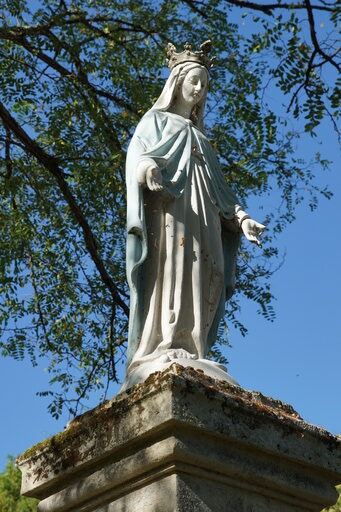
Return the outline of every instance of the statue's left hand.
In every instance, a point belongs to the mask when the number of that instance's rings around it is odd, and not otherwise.
[[[263,231],[267,228],[263,225],[250,218],[246,218],[248,219],[243,220],[241,226],[241,228],[245,236],[250,242],[254,243],[259,247],[261,248],[262,246],[259,240],[258,241],[258,237],[262,235]]]

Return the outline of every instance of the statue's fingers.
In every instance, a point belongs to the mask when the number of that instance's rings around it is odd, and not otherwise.
[[[151,178],[150,180],[150,184],[148,185],[150,190],[155,192],[162,191],[163,189],[163,185],[162,185],[157,181],[155,179]]]
[[[251,234],[247,234],[249,235],[246,235],[246,237],[250,242],[255,244],[259,247],[261,248],[262,246],[260,242],[255,235]]]
[[[261,248],[262,246],[259,240],[255,237],[250,241],[255,244],[259,247]]]

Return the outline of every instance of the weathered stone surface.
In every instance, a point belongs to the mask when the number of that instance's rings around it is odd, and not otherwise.
[[[290,406],[255,393],[210,378],[201,373],[175,365],[163,372],[151,375],[148,380],[72,421],[64,432],[32,448],[17,460],[23,475],[23,494],[40,498],[40,512],[94,511],[99,512],[270,512],[318,511],[336,501],[337,495],[333,485],[341,483],[341,456],[340,439],[319,428],[304,422]]]

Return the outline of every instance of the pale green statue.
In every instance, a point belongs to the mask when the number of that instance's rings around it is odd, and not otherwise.
[[[129,328],[127,375],[123,389],[143,380],[152,372],[164,369],[175,361],[182,365],[203,369],[209,375],[235,383],[222,365],[206,359],[207,353],[216,339],[218,326],[224,314],[226,300],[232,296],[234,289],[236,260],[241,233],[260,246],[258,237],[266,227],[253,220],[242,210],[234,193],[226,183],[215,152],[204,132],[203,120],[211,63],[208,56],[209,42],[205,42],[197,53],[186,43],[184,52],[178,54],[173,44],[168,47],[170,75],[159,98],[138,124],[128,150],[126,168],[127,196],[127,273],[131,294],[131,308]]]

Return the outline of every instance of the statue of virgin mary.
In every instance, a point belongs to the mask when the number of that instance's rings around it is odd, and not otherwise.
[[[152,372],[166,368],[176,361],[181,365],[202,369],[206,374],[236,384],[223,366],[206,358],[209,350],[216,340],[218,327],[225,311],[225,303],[233,294],[235,282],[235,268],[240,237],[243,232],[250,241],[259,244],[257,237],[264,228],[242,210],[234,193],[228,185],[222,172],[214,149],[205,134],[203,120],[211,63],[208,55],[209,41],[200,46],[200,51],[193,52],[187,42],[183,52],[177,54],[174,45],[169,45],[168,51],[171,73],[158,100],[143,117],[138,125],[128,148],[126,166],[127,200],[127,275],[131,293],[128,347],[127,376],[122,390],[144,380]]]

